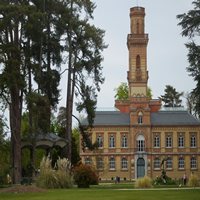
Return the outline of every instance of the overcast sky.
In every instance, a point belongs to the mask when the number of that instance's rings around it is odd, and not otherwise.
[[[94,24],[98,27],[105,30],[105,42],[110,46],[103,52],[104,60],[102,64],[104,68],[103,73],[105,77],[105,83],[101,86],[101,90],[98,96],[98,107],[114,107],[114,96],[115,94],[114,89],[122,82],[127,82],[128,58],[128,50],[126,44],[127,40],[127,36],[130,32],[130,23],[129,12],[130,8],[138,5],[144,7],[146,12],[145,23],[145,32],[149,34],[149,41],[147,49],[148,54],[147,61],[147,66],[149,73],[149,78],[148,85],[152,88],[153,98],[157,98],[164,93],[165,86],[169,84],[176,88],[180,92],[184,91],[185,92],[191,91],[195,86],[193,79],[187,74],[186,67],[188,66],[187,57],[187,50],[183,44],[187,42],[187,38],[183,38],[181,35],[181,27],[177,26],[179,21],[176,18],[177,15],[186,12],[192,8],[191,0],[113,0],[94,0],[97,7],[94,13]],[[65,107],[65,94],[60,104]],[[66,88],[65,85],[61,85],[62,88]],[[66,89],[62,90],[64,94]]]

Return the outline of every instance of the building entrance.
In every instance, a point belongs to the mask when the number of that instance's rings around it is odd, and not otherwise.
[[[138,158],[137,163],[137,178],[144,177],[145,175],[145,160],[142,158]]]

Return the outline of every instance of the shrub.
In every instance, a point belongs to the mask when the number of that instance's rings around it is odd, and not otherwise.
[[[98,178],[97,174],[96,174],[94,169],[90,166],[89,165],[85,165],[81,163],[82,164],[80,164],[74,168],[74,180],[76,184],[77,184],[79,188],[89,188],[90,185],[94,185],[98,184]]]
[[[152,186],[152,182],[151,178],[150,178],[147,176],[145,176],[145,177],[137,179],[135,185],[136,188],[151,188]]]
[[[171,178],[167,176],[166,175],[164,179],[162,176],[158,176],[160,177],[156,177],[156,178],[153,182],[154,185],[175,185],[178,183],[176,181]]]
[[[68,160],[64,158],[65,159],[58,159],[55,168],[52,168],[52,161],[49,157],[49,156],[43,158],[40,165],[40,174],[36,181],[36,185],[43,188],[68,188],[72,186],[72,178],[70,172],[70,168],[71,166]]]
[[[190,187],[196,187],[200,186],[199,179],[198,181],[198,176],[193,174],[191,174],[189,178],[188,185]]]

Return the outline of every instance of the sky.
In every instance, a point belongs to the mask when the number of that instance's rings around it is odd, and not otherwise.
[[[101,90],[98,94],[98,100],[97,107],[100,109],[106,109],[114,107],[114,99],[115,93],[114,89],[119,86],[121,82],[127,82],[128,60],[128,50],[126,44],[127,40],[127,36],[130,32],[130,23],[129,12],[131,7],[138,6],[145,7],[146,16],[145,17],[145,32],[149,34],[149,41],[147,49],[147,66],[149,73],[148,85],[152,89],[153,97],[155,99],[164,94],[165,85],[172,85],[179,92],[190,92],[195,87],[195,83],[186,70],[186,67],[189,65],[187,59],[187,50],[184,44],[189,40],[181,36],[181,27],[177,25],[179,21],[176,17],[178,14],[182,14],[193,8],[192,4],[192,0],[94,0],[97,6],[94,12],[94,18],[93,22],[95,26],[105,30],[105,43],[108,44],[108,48],[103,52],[104,61],[102,63],[105,80],[104,84],[101,86]],[[65,106],[65,99],[66,93],[65,81],[61,85],[63,96],[60,103],[61,106]]]

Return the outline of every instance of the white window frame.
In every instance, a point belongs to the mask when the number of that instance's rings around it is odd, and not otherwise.
[[[136,140],[137,144],[137,151],[140,152],[144,152],[145,150],[145,139],[143,135],[139,135],[137,138],[137,142]]]
[[[111,170],[115,170],[115,158],[113,157],[112,156],[109,160],[109,169]]]
[[[179,135],[178,140],[178,147],[180,148],[184,148],[184,136],[183,135]]]
[[[166,169],[172,169],[173,167],[173,161],[171,157],[168,157],[166,161]]]
[[[114,135],[110,135],[109,138],[109,148],[115,148],[115,136]]]
[[[124,134],[121,139],[122,140],[121,147],[123,148],[127,148],[128,146],[128,139],[126,134]]]
[[[96,161],[97,170],[98,169],[103,169],[104,164],[103,159],[102,157],[98,157]]]
[[[196,139],[196,135],[191,135],[190,140],[190,147],[192,148],[196,148],[196,143],[197,143]]]
[[[161,164],[160,159],[161,158],[155,158],[154,161],[154,169],[160,169]]]
[[[160,135],[155,135],[154,140],[154,148],[160,148]]]
[[[191,157],[190,162],[190,168],[193,169],[197,169],[197,158],[195,157]]]
[[[185,159],[183,157],[179,157],[178,164],[178,168],[180,169],[184,169],[185,167]]]
[[[172,148],[172,136],[171,135],[167,135],[166,138],[166,148]]]
[[[101,135],[99,135],[98,134],[97,139],[98,148],[103,148],[103,136]]]
[[[123,170],[127,170],[128,168],[128,162],[127,158],[124,158],[124,156],[121,160],[121,169]]]

